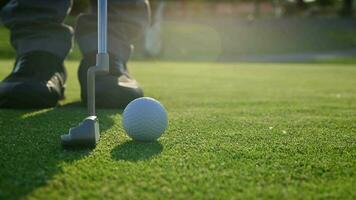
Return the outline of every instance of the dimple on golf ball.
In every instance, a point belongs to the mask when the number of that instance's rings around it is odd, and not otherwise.
[[[154,141],[158,139],[162,135],[166,129],[168,125],[168,118],[166,110],[160,102],[152,98],[147,97],[143,97],[134,100],[128,104],[123,113],[123,125],[126,132],[132,139],[139,141]]]

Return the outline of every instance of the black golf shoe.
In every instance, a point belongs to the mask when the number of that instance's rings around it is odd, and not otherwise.
[[[66,74],[65,69],[63,64],[63,60],[52,54],[46,52],[36,51],[35,52],[31,52],[17,58],[15,64],[13,71],[0,83],[0,108],[44,108],[56,106],[59,100],[64,98]]]
[[[110,55],[110,73],[106,75],[96,75],[95,85],[96,91],[96,106],[99,108],[114,108],[121,109],[125,108],[128,103],[135,99],[143,96],[143,91],[138,84],[136,80],[132,78],[129,74],[125,63],[121,62],[119,59],[115,59],[114,56]],[[87,102],[87,72],[90,67],[95,66],[96,62],[96,53],[88,54],[82,59],[78,71],[78,76],[81,88],[81,94],[82,102],[85,103]]]

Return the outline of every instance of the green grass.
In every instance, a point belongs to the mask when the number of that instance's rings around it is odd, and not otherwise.
[[[169,129],[157,143],[144,144],[132,142],[123,132],[120,112],[116,110],[98,110],[102,131],[102,138],[96,149],[91,151],[67,151],[60,148],[59,137],[83,119],[86,114],[85,108],[77,104],[79,100],[79,89],[75,73],[78,62],[71,61],[67,63],[69,71],[67,98],[58,108],[39,110],[0,110],[0,199],[262,199],[356,199],[356,67],[352,65],[338,64],[267,64],[221,63],[137,62],[131,63],[133,73],[145,89],[146,95],[159,99],[166,107],[169,113]],[[12,62],[8,61],[0,61],[0,76],[3,77],[9,72]]]

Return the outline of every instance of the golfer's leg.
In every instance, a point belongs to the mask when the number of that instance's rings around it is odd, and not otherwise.
[[[63,63],[64,59],[71,47],[72,30],[62,23],[71,5],[71,0],[10,0],[3,8],[1,14],[3,22],[10,31],[11,35],[11,45],[15,48],[17,55],[14,69],[4,80],[0,82],[0,107],[11,108],[25,108],[50,107],[55,106],[60,99],[63,98],[65,85],[66,75]]]
[[[133,41],[141,35],[148,24],[149,20],[149,5],[148,0],[108,0],[108,12],[109,16],[108,27],[108,51],[113,54],[124,62],[127,62],[131,53],[131,46]],[[97,21],[96,17],[97,7],[97,0],[91,0],[92,4],[92,13],[90,14],[81,15],[78,19],[76,31],[76,38],[83,54],[85,54],[97,51]]]
[[[34,51],[45,51],[53,54],[59,57],[64,58],[71,48],[72,32],[71,28],[63,24],[63,21],[69,10],[71,5],[71,0],[10,0],[4,7],[1,14],[2,21],[8,29],[9,28],[11,35],[11,43],[19,56]]]
[[[149,20],[149,5],[147,0],[108,0],[108,19],[108,49],[110,56],[110,74],[97,76],[96,81],[96,104],[98,107],[119,108],[124,108],[132,100],[143,96],[143,92],[136,81],[128,74],[126,64],[131,54],[133,41],[141,35],[148,24]],[[95,65],[95,57],[97,50],[97,21],[96,17],[97,9],[96,0],[91,0],[93,9],[91,14],[81,15],[78,19],[76,31],[76,39],[83,54],[83,58],[78,71],[78,75],[81,87],[81,95],[83,102],[87,101],[86,87],[87,81],[87,71],[89,67]]]

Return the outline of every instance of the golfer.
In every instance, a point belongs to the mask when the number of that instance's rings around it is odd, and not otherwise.
[[[17,54],[14,69],[0,84],[0,108],[40,108],[56,106],[59,100],[64,98],[66,78],[66,71],[64,65],[64,60],[71,49],[73,35],[83,56],[78,70],[78,77],[80,85],[82,102],[86,103],[87,94],[86,87],[87,72],[88,68],[95,65],[97,49],[97,0],[91,0],[91,13],[79,15],[75,30],[63,23],[71,8],[72,0],[10,0],[1,10],[2,21],[11,32],[11,43]],[[143,96],[143,92],[137,83],[128,73],[127,64],[131,54],[133,41],[141,35],[149,22],[149,5],[148,0],[108,0],[108,49],[110,57],[110,73],[106,75],[98,75],[96,81],[96,95],[98,107],[117,108],[123,108],[133,99]]]

